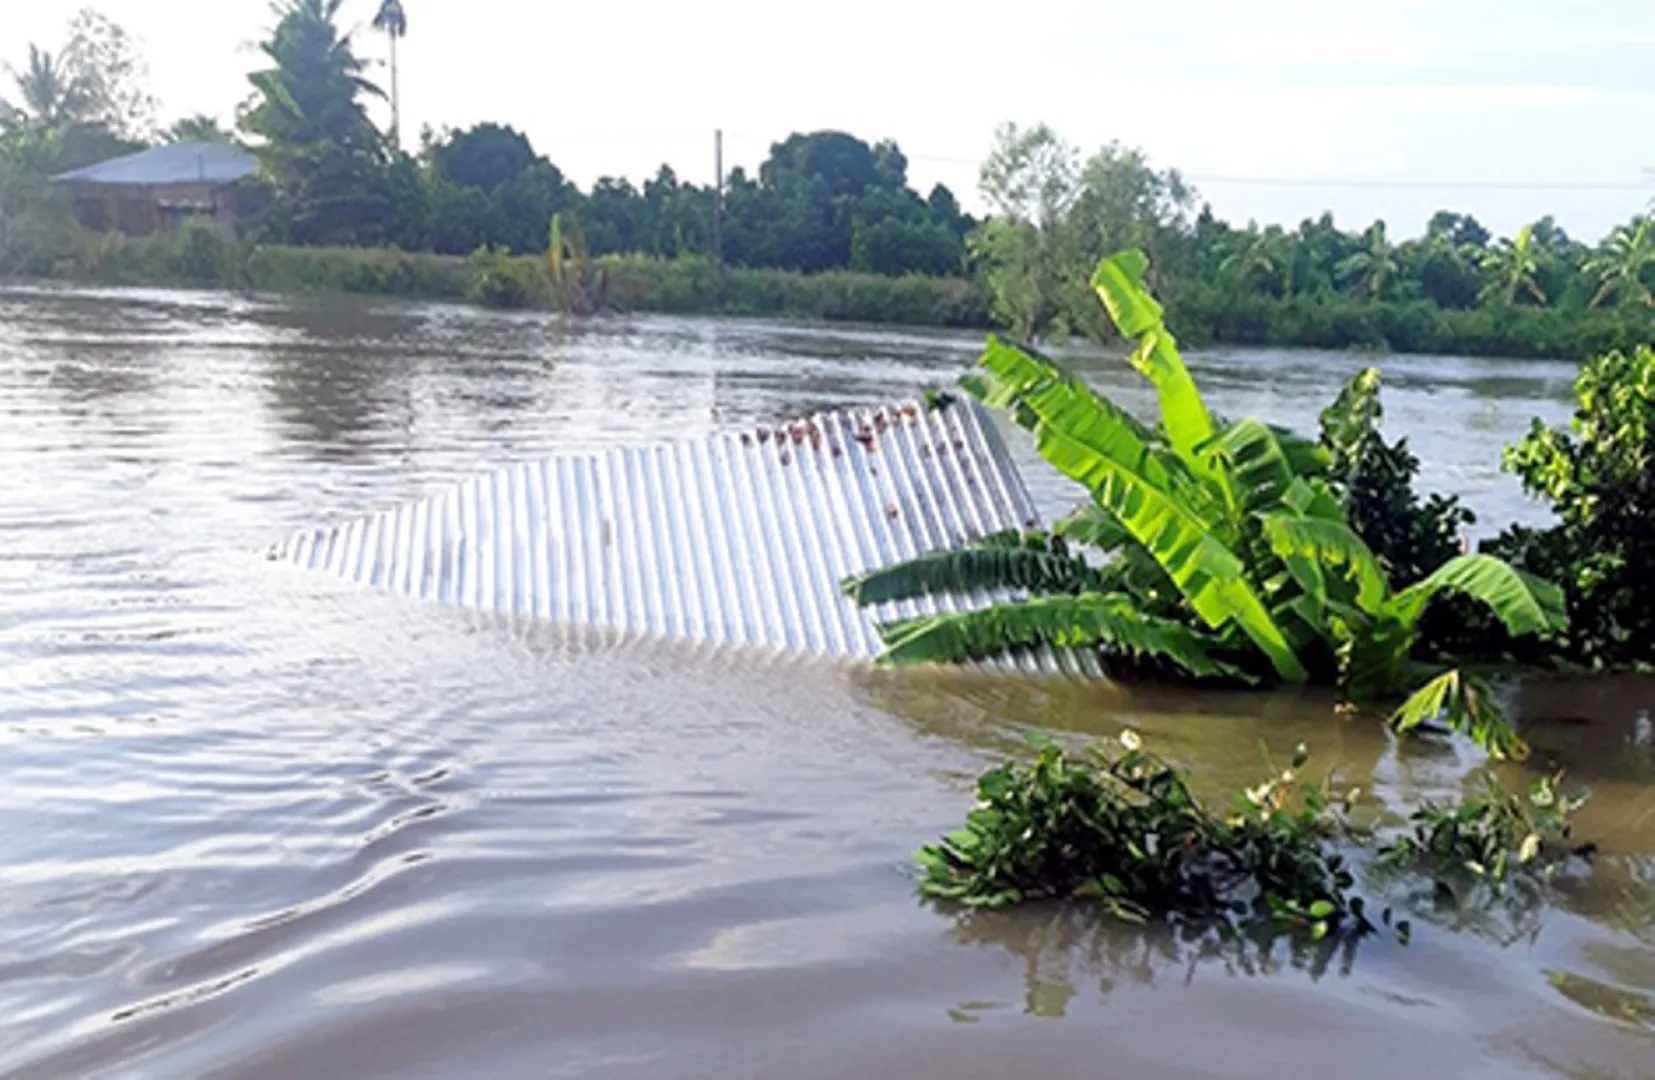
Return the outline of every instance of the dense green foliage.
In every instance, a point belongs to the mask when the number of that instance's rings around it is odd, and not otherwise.
[[[810,274],[786,270],[735,267],[717,268],[706,258],[684,257],[670,260],[632,255],[608,255],[595,260],[606,271],[609,306],[616,310],[689,314],[713,311],[750,316],[780,315],[804,319],[925,326],[982,328],[988,325],[987,303],[983,292],[969,280],[912,275],[892,277],[855,271],[827,271]]]
[[[1300,780],[1308,756],[1301,745],[1290,764],[1232,798],[1229,808],[1215,811],[1198,798],[1179,769],[1144,749],[1137,733],[1125,731],[1117,744],[1103,743],[1072,752],[1043,736],[1032,736],[1032,759],[1010,761],[985,772],[977,782],[977,802],[961,827],[918,852],[922,895],[972,908],[990,908],[1046,898],[1088,900],[1130,921],[1160,920],[1229,932],[1283,923],[1315,938],[1375,931],[1368,902],[1358,895],[1350,853],[1368,850],[1384,876],[1425,879],[1435,897],[1463,904],[1512,889],[1540,891],[1572,857],[1591,853],[1572,839],[1572,815],[1585,798],[1561,793],[1558,776],[1537,779],[1525,795],[1512,794],[1486,774],[1480,794],[1461,801],[1424,803],[1388,835],[1352,823],[1353,792],[1335,793],[1331,776],[1318,786]],[[1395,925],[1403,939],[1411,932],[1405,919]],[[1388,906],[1378,922],[1392,923]]]
[[[378,92],[363,76],[364,67],[334,23],[342,0],[290,0],[269,40],[260,47],[271,66],[250,75],[256,96],[241,117],[241,128],[251,138],[264,175],[276,192],[265,228],[271,235],[300,244],[380,243],[387,239],[393,204],[378,183],[387,166],[383,139],[368,117],[359,97]]]
[[[1377,556],[1350,521],[1375,462],[1396,469],[1395,452],[1375,432],[1377,376],[1361,374],[1323,418],[1325,446],[1255,420],[1217,421],[1210,415],[1163,322],[1163,310],[1143,286],[1147,258],[1133,248],[1102,261],[1091,281],[1119,332],[1138,342],[1129,362],[1156,387],[1161,424],[1149,429],[1034,350],[992,339],[965,388],[1033,433],[1041,456],[1088,491],[1090,502],[1057,525],[1058,534],[1101,553],[1101,570],[1064,581],[1029,573],[1025,563],[983,558],[984,550],[1005,546],[998,536],[947,555],[880,570],[845,583],[858,599],[1010,587],[1024,590],[1024,600],[903,620],[883,626],[887,663],[964,660],[1026,646],[1095,647],[1111,658],[1156,657],[1196,677],[1335,684],[1360,700],[1403,694],[1433,672],[1419,653],[1425,612],[1435,597],[1457,595],[1488,608],[1513,636],[1554,633],[1566,620],[1558,588],[1486,554],[1457,554],[1411,583],[1400,575],[1424,571],[1455,521],[1452,509],[1404,507],[1418,521],[1407,531],[1384,537],[1391,564]],[[1410,728],[1438,714],[1496,755],[1520,751],[1523,745],[1476,682],[1452,672],[1429,681],[1395,713],[1398,727]]]
[[[1158,171],[1138,151],[1110,144],[1086,161],[1050,128],[1005,126],[982,170],[982,187],[995,215],[968,239],[998,319],[1022,337],[1105,334],[1108,329],[1081,283],[1099,257],[1127,245],[1147,250],[1155,268],[1151,283],[1165,299],[1175,321],[1191,341],[1343,347],[1352,345],[1412,352],[1459,352],[1478,355],[1577,357],[1655,340],[1655,236],[1643,216],[1612,232],[1595,250],[1572,239],[1548,218],[1524,227],[1514,238],[1497,240],[1470,216],[1443,211],[1433,216],[1420,237],[1396,243],[1382,221],[1356,233],[1339,229],[1328,214],[1291,228],[1229,225],[1197,205],[1197,196],[1176,170]]]
[[[1655,664],[1655,454],[1655,350],[1642,346],[1599,356],[1586,362],[1575,383],[1577,408],[1567,430],[1551,429],[1536,421],[1527,437],[1507,450],[1504,466],[1520,478],[1528,492],[1547,501],[1558,523],[1546,529],[1513,527],[1488,547],[1563,584],[1570,614],[1570,627],[1557,644],[1563,659],[1597,668]]]
[[[467,260],[469,273],[468,296],[484,307],[512,310],[526,308],[536,303],[546,288],[546,278],[531,264],[519,259],[515,260],[502,249],[479,248]]]
[[[1136,734],[1127,732],[1118,746],[1100,744],[1077,756],[1040,737],[1032,762],[1011,761],[984,774],[977,784],[978,802],[964,826],[919,853],[925,895],[978,907],[995,907],[1043,897],[1094,899],[1115,914],[1140,921],[1155,917],[1241,923],[1281,916],[1302,916],[1323,932],[1354,914],[1344,895],[1354,881],[1342,858],[1326,841],[1340,826],[1321,789],[1309,788],[1301,808],[1288,806],[1295,775],[1287,769],[1247,793],[1231,814],[1214,814],[1195,796],[1179,771],[1143,748]]]
[[[1321,443],[1331,456],[1330,478],[1352,528],[1370,548],[1391,581],[1402,588],[1416,584],[1460,553],[1460,528],[1475,521],[1474,515],[1455,497],[1432,495],[1422,503],[1412,486],[1420,463],[1407,447],[1406,437],[1387,443],[1380,430],[1383,411],[1379,396],[1381,379],[1378,370],[1369,368],[1356,375],[1321,416]]]
[[[261,98],[241,122],[281,190],[277,213],[264,223],[266,239],[281,242],[393,243],[405,249],[451,254],[496,247],[517,255],[548,252],[547,221],[559,212],[578,226],[591,256],[624,252],[666,257],[709,254],[714,191],[682,182],[666,166],[639,190],[620,178],[601,178],[587,195],[578,190],[518,132],[494,122],[442,133],[425,132],[417,156],[393,152],[379,136],[366,140],[360,99],[380,92],[360,78],[361,64],[336,26],[338,0],[290,0],[265,51],[277,65],[252,77]],[[790,136],[774,146],[756,181],[735,169],[724,194],[723,257],[738,265],[813,271],[845,268],[880,274],[960,274],[964,235],[972,225],[947,189],[937,188],[928,201],[907,187],[905,158],[893,143],[868,144],[842,132]],[[407,28],[402,5],[385,5],[380,20],[392,44]],[[321,204],[339,210],[342,232],[317,236],[316,209]],[[297,158],[309,156],[306,190],[283,187]],[[325,143],[313,141],[327,127]]]
[[[397,130],[397,43],[408,31],[407,10],[398,0],[380,0],[372,22],[390,52],[391,132],[376,131],[364,107],[382,92],[366,79],[354,36],[339,27],[339,0],[282,0],[238,120],[241,136],[259,156],[271,199],[251,235],[263,244],[380,247],[463,257],[481,249],[523,256],[549,255],[548,221],[557,214],[589,260],[629,255],[632,269],[661,266],[662,292],[643,306],[779,314],[856,310],[859,318],[961,326],[996,320],[1023,338],[1111,335],[1113,329],[1084,286],[1088,271],[1105,252],[1133,245],[1152,255],[1152,283],[1188,341],[1573,358],[1655,342],[1655,231],[1640,217],[1589,250],[1546,218],[1499,240],[1469,216],[1441,211],[1420,238],[1397,241],[1384,223],[1347,233],[1325,215],[1291,229],[1232,226],[1215,218],[1177,171],[1155,169],[1140,150],[1111,143],[1085,159],[1047,126],[1001,128],[979,177],[991,217],[975,221],[940,184],[924,195],[909,185],[907,158],[894,141],[866,141],[840,131],[795,132],[775,144],[754,174],[736,167],[722,188],[688,182],[665,166],[640,184],[609,175],[582,191],[519,131],[497,122],[422,134],[406,153]],[[83,240],[44,178],[157,140],[231,139],[212,116],[187,117],[158,133],[140,62],[124,32],[93,12],[81,12],[57,54],[31,47],[9,104],[0,103],[0,273],[80,273]],[[790,279],[750,274],[741,287],[679,288],[702,261],[733,269],[876,275],[901,281],[887,290],[846,277],[815,290],[770,287]],[[621,285],[578,258],[568,271],[580,288],[550,290],[555,303],[572,312],[603,310]],[[938,300],[951,291],[972,309],[939,310]],[[713,252],[713,217],[721,206],[720,251]],[[917,282],[921,279],[969,279],[971,286]],[[836,298],[853,280],[861,296]]]
[[[1167,304],[1170,315],[1192,343],[1303,347],[1515,358],[1558,358],[1572,360],[1655,340],[1655,310],[1636,305],[1593,309],[1553,306],[1444,308],[1428,300],[1366,300],[1336,292],[1270,297],[1219,283],[1175,279]]]

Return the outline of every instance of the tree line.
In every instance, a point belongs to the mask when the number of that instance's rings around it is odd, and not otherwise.
[[[1104,252],[1136,246],[1150,253],[1155,287],[1175,303],[1212,305],[1216,293],[1253,312],[1296,301],[1431,306],[1446,311],[1533,309],[1580,313],[1620,307],[1642,312],[1655,305],[1651,287],[1655,242],[1648,214],[1636,215],[1595,245],[1582,244],[1548,216],[1522,228],[1511,238],[1497,238],[1471,215],[1444,210],[1432,215],[1420,237],[1395,242],[1383,220],[1355,232],[1337,228],[1330,213],[1304,220],[1293,230],[1278,225],[1238,227],[1219,219],[1175,169],[1156,170],[1139,150],[1112,143],[1086,159],[1050,127],[1003,125],[982,171],[982,190],[994,214],[968,237],[968,254],[986,278],[998,320],[1026,335],[1102,332],[1102,317],[1086,283],[1089,269]]]
[[[1140,150],[1113,142],[1086,157],[1047,126],[1001,126],[979,177],[989,216],[977,221],[942,184],[923,195],[909,183],[906,158],[896,141],[869,141],[838,131],[795,133],[774,144],[754,176],[735,168],[722,190],[680,179],[668,165],[641,183],[605,176],[583,192],[524,133],[497,122],[421,134],[408,150],[397,132],[395,45],[411,25],[401,0],[383,0],[372,25],[385,34],[392,61],[392,131],[379,130],[367,105],[384,96],[355,40],[339,23],[340,0],[283,0],[230,131],[208,115],[159,126],[156,101],[142,90],[143,60],[125,31],[89,9],[71,19],[67,44],[56,52],[32,46],[0,114],[0,246],[28,232],[25,219],[49,199],[45,176],[163,140],[237,140],[258,158],[265,207],[252,235],[258,242],[304,246],[393,247],[412,253],[544,255],[554,214],[584,254],[716,259],[734,267],[966,278],[975,282],[993,319],[1028,337],[1109,336],[1084,283],[1102,253],[1136,245],[1151,255],[1156,287],[1194,339],[1511,352],[1514,325],[1536,344],[1519,352],[1582,352],[1651,338],[1655,238],[1646,215],[1638,215],[1595,245],[1580,242],[1547,217],[1500,239],[1468,214],[1440,211],[1417,238],[1396,242],[1382,220],[1360,231],[1341,230],[1326,213],[1289,228],[1223,222],[1175,169],[1157,169]]]
[[[618,177],[603,177],[584,193],[520,131],[491,121],[444,132],[423,131],[412,153],[372,123],[366,104],[383,95],[338,19],[341,0],[287,0],[268,38],[260,43],[261,67],[249,75],[253,93],[239,110],[236,133],[225,130],[211,117],[189,117],[162,131],[154,127],[154,102],[112,98],[109,88],[129,86],[137,66],[126,34],[92,11],[76,16],[69,45],[56,54],[31,45],[27,69],[13,73],[17,100],[0,112],[0,131],[11,146],[33,143],[36,172],[62,171],[162,140],[239,140],[258,158],[271,199],[257,233],[270,242],[312,245],[380,246],[463,256],[484,247],[528,255],[546,252],[552,213],[578,224],[589,253],[633,252],[668,258],[710,254],[715,188],[683,181],[666,165],[640,186]],[[976,224],[944,185],[922,195],[908,185],[906,157],[894,141],[870,143],[840,131],[792,135],[774,145],[755,176],[733,169],[723,192],[722,256],[732,264],[804,271],[851,269],[886,275],[963,273],[964,239]],[[121,42],[121,65],[83,47],[88,24]],[[389,0],[376,19],[393,44],[409,27],[402,4]]]

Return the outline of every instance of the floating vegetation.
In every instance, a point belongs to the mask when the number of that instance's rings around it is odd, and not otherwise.
[[[1590,857],[1592,848],[1573,841],[1571,818],[1585,798],[1562,794],[1559,777],[1541,778],[1523,796],[1509,793],[1490,777],[1481,795],[1456,803],[1425,803],[1394,836],[1352,823],[1351,813],[1358,791],[1337,791],[1331,776],[1316,784],[1302,779],[1309,755],[1304,748],[1218,811],[1195,796],[1181,771],[1143,747],[1141,737],[1129,729],[1116,741],[1070,751],[1045,736],[1032,736],[1033,758],[999,765],[978,779],[978,801],[963,826],[917,853],[923,895],[973,908],[997,908],[1037,899],[1086,900],[1132,922],[1162,921],[1237,934],[1263,925],[1286,926],[1318,940],[1333,934],[1367,934],[1387,926],[1405,941],[1412,927],[1386,907],[1376,912],[1358,890],[1350,855],[1367,850],[1387,875],[1425,882],[1438,894],[1469,902],[1473,885],[1496,897],[1510,890],[1541,891],[1569,861]]]

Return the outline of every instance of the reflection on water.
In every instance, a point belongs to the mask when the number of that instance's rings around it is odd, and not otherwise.
[[[1187,988],[1200,979],[1242,979],[1294,975],[1315,983],[1327,977],[1350,978],[1363,945],[1378,946],[1378,939],[1352,936],[1311,941],[1306,936],[1263,929],[1256,934],[1228,939],[1198,928],[1124,927],[1084,911],[1053,905],[1009,914],[997,912],[974,912],[958,917],[950,936],[961,944],[1007,951],[1022,965],[1024,985],[1023,1011],[1030,1016],[1064,1018],[1083,986],[1101,997],[1123,988],[1155,989],[1160,983]],[[962,1005],[960,1010],[967,1018],[972,1010]]]
[[[561,451],[706,432],[904,395],[954,377],[974,356],[973,337],[707,320],[627,319],[568,324],[550,317],[335,298],[283,300],[169,292],[0,291],[0,816],[0,1073],[8,1076],[985,1075],[1040,1064],[1051,1075],[1256,1076],[1339,1070],[1341,1075],[1646,1075],[1655,1047],[1647,1006],[1655,990],[1655,792],[1647,681],[1525,687],[1538,769],[1562,765],[1597,788],[1581,829],[1604,846],[1596,874],[1561,886],[1519,933],[1452,933],[1421,917],[1409,947],[1376,936],[1351,953],[1255,943],[1228,951],[1052,908],[958,918],[915,902],[910,853],[958,820],[976,773],[1037,726],[1084,737],[1134,726],[1214,793],[1247,781],[1302,739],[1382,811],[1462,785],[1477,762],[1453,745],[1392,745],[1373,719],[1340,718],[1317,693],[1225,695],[1097,684],[874,672],[802,660],[603,639],[423,607],[264,562],[256,553],[292,530],[380,508],[486,466]],[[1499,443],[1567,412],[1568,366],[1398,357],[1387,362],[1389,422],[1410,434],[1430,481],[1466,493],[1488,524],[1535,511],[1497,470]],[[1307,425],[1362,358],[1340,354],[1221,351],[1196,359],[1218,408]],[[1115,358],[1083,353],[1078,365],[1136,409],[1152,407],[1142,384]],[[1013,445],[1049,514],[1073,496],[1019,441]]]

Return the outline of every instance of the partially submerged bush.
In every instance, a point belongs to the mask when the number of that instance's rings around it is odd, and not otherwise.
[[[1475,522],[1475,515],[1455,497],[1432,494],[1423,502],[1412,487],[1421,463],[1409,449],[1405,437],[1387,443],[1379,429],[1384,414],[1379,397],[1381,378],[1377,369],[1367,368],[1354,377],[1321,416],[1321,442],[1333,459],[1329,476],[1340,496],[1350,524],[1375,555],[1394,584],[1403,588],[1417,583],[1461,552],[1460,528]]]
[[[1090,501],[1054,527],[1066,541],[1094,549],[1103,565],[1098,573],[1051,576],[1049,555],[994,538],[849,579],[843,587],[861,603],[939,593],[983,594],[1008,587],[1022,598],[981,608],[909,619],[883,626],[885,663],[958,662],[1031,645],[1097,649],[1114,670],[1152,658],[1193,678],[1336,685],[1357,700],[1406,699],[1394,715],[1398,728],[1415,727],[1437,714],[1496,755],[1521,754],[1522,742],[1475,680],[1433,667],[1423,621],[1435,598],[1457,596],[1487,608],[1512,636],[1554,633],[1566,619],[1558,588],[1486,554],[1456,554],[1435,566],[1460,515],[1453,503],[1417,504],[1404,476],[1369,477],[1378,468],[1406,474],[1405,450],[1377,436],[1377,375],[1361,374],[1324,419],[1323,444],[1254,419],[1223,421],[1210,414],[1143,279],[1147,260],[1134,250],[1100,262],[1093,284],[1120,332],[1138,342],[1128,361],[1156,387],[1161,415],[1158,427],[1145,426],[1054,361],[1029,348],[993,338],[964,388],[1033,433],[1041,456],[1083,488]],[[1352,519],[1363,507],[1400,516],[1367,524],[1390,556],[1376,555]]]
[[[503,249],[479,248],[467,261],[471,276],[467,291],[469,297],[484,307],[512,310],[530,307],[545,291],[544,277],[534,261],[513,258]]]
[[[1385,872],[1427,880],[1438,895],[1467,899],[1471,883],[1498,892],[1514,884],[1541,889],[1565,861],[1590,849],[1572,845],[1570,816],[1585,800],[1560,793],[1558,776],[1537,780],[1525,797],[1511,794],[1489,777],[1482,796],[1456,803],[1427,802],[1412,814],[1408,830],[1384,842],[1371,830],[1354,827],[1349,814],[1354,793],[1338,796],[1330,778],[1318,786],[1300,782],[1307,755],[1301,746],[1290,764],[1236,797],[1227,813],[1214,812],[1198,799],[1179,770],[1142,748],[1140,737],[1128,730],[1116,745],[1098,744],[1075,753],[1037,735],[1033,760],[1008,762],[985,773],[977,784],[978,802],[963,826],[917,853],[923,895],[973,908],[994,908],[1037,899],[1093,900],[1118,917],[1207,926],[1229,933],[1270,923],[1295,926],[1318,940],[1332,932],[1362,934],[1376,929],[1367,900],[1355,893],[1355,876],[1346,851],[1371,847]],[[1410,927],[1401,921],[1396,930],[1405,938]],[[1378,918],[1390,925],[1389,907]]]
[[[1558,525],[1545,529],[1512,528],[1489,548],[1563,584],[1571,623],[1557,644],[1563,659],[1595,668],[1655,665],[1655,350],[1643,345],[1626,352],[1611,352],[1587,361],[1575,382],[1577,409],[1566,431],[1535,422],[1527,437],[1507,450],[1504,466],[1519,477],[1528,492],[1545,500],[1558,517]]]

